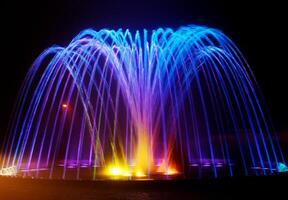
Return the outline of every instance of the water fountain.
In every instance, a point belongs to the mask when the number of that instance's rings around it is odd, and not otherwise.
[[[272,131],[265,112],[262,108],[261,97],[257,84],[247,63],[234,43],[219,30],[200,26],[190,25],[176,30],[159,28],[150,32],[146,30],[133,34],[128,30],[85,30],[76,36],[67,47],[53,46],[45,50],[35,61],[29,70],[20,91],[7,137],[2,148],[1,166],[3,170],[12,169],[18,176],[43,178],[88,179],[118,178],[131,179],[144,178],[165,179],[173,177],[189,178],[194,177],[211,177],[245,175],[265,175],[277,173],[277,163],[285,163],[276,135]]]

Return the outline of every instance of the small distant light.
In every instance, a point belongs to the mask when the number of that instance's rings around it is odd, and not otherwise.
[[[257,169],[257,170],[262,168],[258,166],[257,166],[252,169]]]
[[[212,165],[209,163],[205,163],[204,162],[203,167],[210,167]]]
[[[218,163],[217,162],[216,167],[223,167],[223,163]]]
[[[69,106],[67,104],[63,103],[62,106],[62,108],[67,108]]]
[[[9,167],[0,169],[0,176],[15,176],[17,174],[17,170],[16,166],[11,166],[13,167]]]
[[[288,167],[283,163],[279,162],[277,167],[277,171],[281,173],[286,172],[288,172]]]

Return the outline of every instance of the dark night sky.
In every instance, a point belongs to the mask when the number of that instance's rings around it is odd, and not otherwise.
[[[130,1],[124,0],[120,1],[98,0],[62,0],[37,1],[33,3],[28,0],[19,2],[11,1],[1,5],[1,72],[0,85],[1,93],[0,116],[0,137],[6,131],[10,113],[19,88],[30,65],[42,50],[54,44],[65,45],[82,29],[89,28],[99,29],[104,28],[128,28],[132,30],[147,28],[148,29],[167,26],[176,28],[182,25],[193,24],[205,25],[217,28],[223,31],[236,43],[247,59],[253,70],[260,85],[269,110],[277,130],[283,131],[288,129],[288,114],[287,75],[284,70],[287,66],[287,32],[286,28],[287,24],[287,15],[286,6],[276,0],[270,2],[264,1],[254,2],[245,0],[239,1],[198,0],[152,1]]]

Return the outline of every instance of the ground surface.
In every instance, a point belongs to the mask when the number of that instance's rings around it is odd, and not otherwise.
[[[256,199],[264,198],[267,199],[268,195],[273,195],[270,199],[283,198],[287,197],[288,187],[288,175],[281,175],[283,176],[263,177],[235,178],[216,180],[210,180],[160,181],[79,181],[41,180],[17,178],[12,178],[0,177],[0,200],[28,199],[31,200],[38,199],[42,200],[51,199],[67,199],[71,200],[78,199],[95,199],[99,200],[104,199],[118,200],[122,199],[137,200],[172,199],[176,199],[180,200],[185,199]]]

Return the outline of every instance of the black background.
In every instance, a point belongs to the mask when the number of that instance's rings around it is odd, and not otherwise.
[[[1,4],[1,19],[0,28],[1,32],[0,87],[1,91],[0,118],[0,137],[5,133],[8,123],[10,114],[20,86],[29,67],[42,50],[54,44],[65,45],[78,33],[85,28],[93,28],[97,30],[104,28],[128,28],[133,31],[145,28],[149,30],[160,27],[169,27],[176,28],[183,25],[192,24],[204,25],[220,29],[233,40],[243,53],[254,72],[264,96],[269,111],[278,132],[285,132],[288,128],[288,114],[287,75],[286,70],[287,66],[287,15],[288,11],[284,1],[246,1],[191,0],[159,1],[155,0],[137,1],[81,0],[40,0],[35,2],[29,1],[9,1]]]

